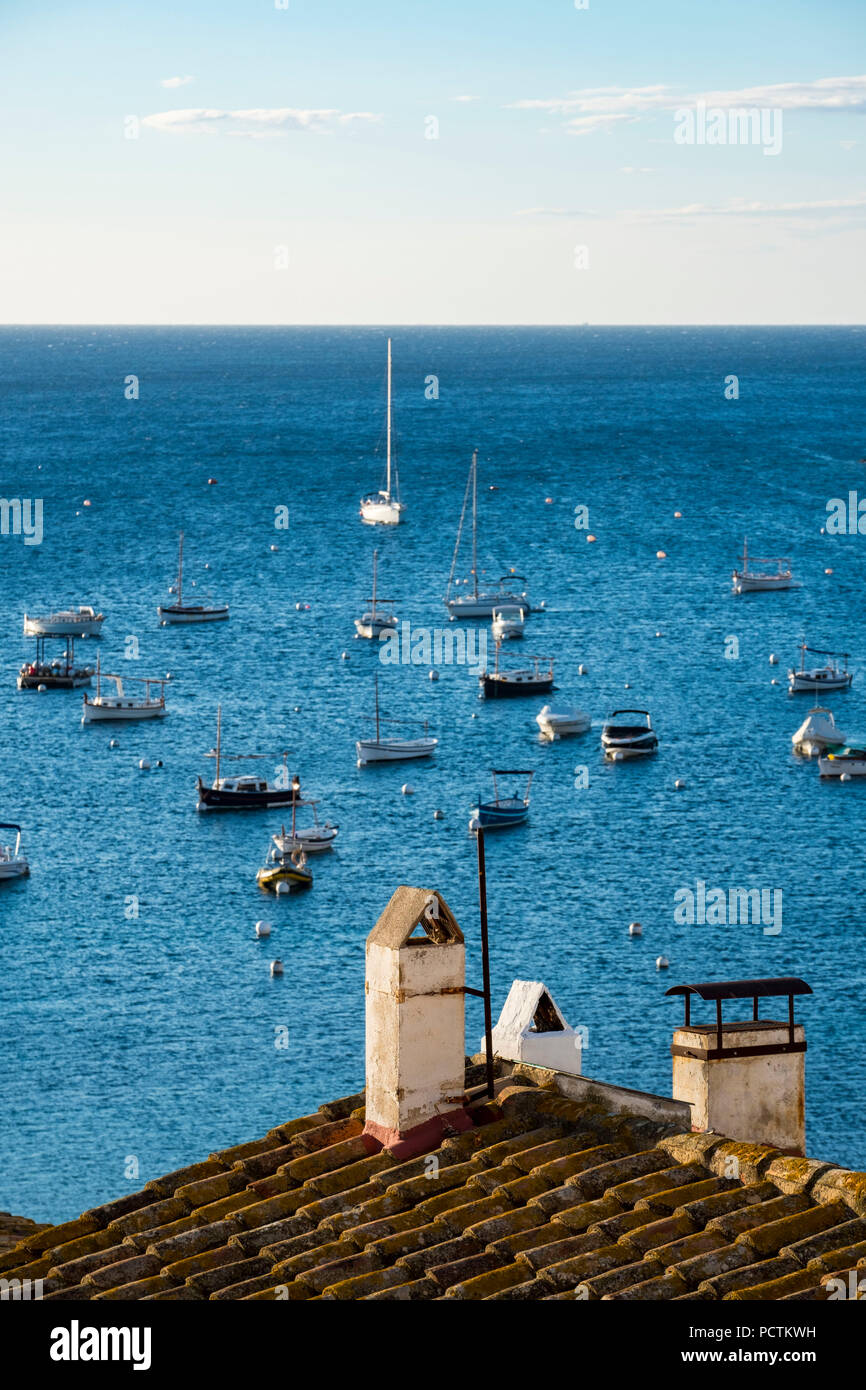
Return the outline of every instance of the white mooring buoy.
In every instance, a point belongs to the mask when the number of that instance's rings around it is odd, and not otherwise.
[[[676,779],[675,784],[675,789],[680,790],[685,789],[686,784],[684,779]]]
[[[660,955],[655,962],[657,970],[667,969],[669,966],[669,961],[667,957],[663,955]]]
[[[414,787],[410,784],[402,784],[401,790],[401,794],[405,796],[409,796],[414,794]]]
[[[264,938],[270,936],[272,928],[270,923],[262,920],[258,920],[255,925],[255,932],[257,937]]]
[[[138,766],[140,770],[150,770],[151,766],[150,762],[147,758],[143,758],[139,760]]]
[[[634,937],[640,937],[642,934],[642,926],[640,922],[634,921],[629,924],[628,931],[629,936]]]
[[[769,664],[774,665],[778,664],[778,658],[776,654],[771,653],[769,657]]]
[[[273,977],[284,975],[283,966],[281,959],[276,959],[270,962],[270,975]]]
[[[444,819],[444,812],[440,809],[436,809],[433,814],[433,820],[440,820]]]
[[[440,676],[438,671],[432,668],[429,672],[429,680],[434,682],[439,680]]]

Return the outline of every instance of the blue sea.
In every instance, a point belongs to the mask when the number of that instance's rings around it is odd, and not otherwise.
[[[572,1025],[585,1027],[584,1072],[614,1084],[670,1094],[670,1034],[683,1015],[668,986],[710,979],[802,975],[815,993],[797,1004],[806,1028],[808,1153],[866,1169],[862,854],[866,785],[824,783],[789,740],[813,701],[787,695],[785,673],[801,641],[853,653],[854,689],[828,698],[845,732],[866,734],[866,538],[822,534],[829,499],[866,489],[866,330],[859,328],[406,328],[393,330],[395,422],[406,524],[376,531],[360,524],[357,499],[382,481],[386,330],[367,328],[8,328],[0,330],[2,496],[44,500],[43,544],[3,535],[0,819],[22,823],[32,876],[0,887],[0,1001],[3,1023],[0,1207],[57,1222],[364,1084],[364,939],[397,884],[440,889],[467,934],[469,985],[481,985],[475,847],[466,826],[493,766],[535,769],[530,822],[487,843],[494,1018],[514,977],[544,980]],[[375,644],[353,640],[379,546],[379,587],[415,629],[447,626],[442,602],[472,449],[479,451],[479,565],[492,577],[518,569],[546,610],[531,617],[521,651],[555,657],[557,697],[593,715],[590,734],[543,746],[533,719],[543,700],[482,703],[472,672],[453,664],[431,683],[427,664],[379,665]],[[222,703],[224,752],[264,754],[271,776],[285,748],[304,790],[341,829],[334,853],[311,860],[316,882],[306,895],[268,899],[254,881],[281,813],[197,814],[195,776],[212,776],[217,703]],[[132,675],[172,675],[163,723],[81,727],[81,691],[17,692],[15,672],[34,647],[22,634],[23,612],[93,602],[107,615],[102,641],[78,643],[77,654]],[[783,926],[676,924],[675,893],[698,884],[782,891]],[[375,670],[385,715],[429,720],[441,744],[431,762],[357,769],[353,741],[370,728]],[[604,715],[622,705],[650,709],[661,743],[656,759],[606,766],[598,742]],[[179,530],[186,532],[185,583],[232,605],[229,623],[161,629],[155,612],[175,576]],[[755,555],[790,555],[801,589],[733,598],[730,577],[746,536]],[[467,1001],[467,1050],[476,1051],[483,1028],[480,1000]],[[274,924],[269,941],[254,936],[258,918]],[[594,543],[573,522],[585,506]]]

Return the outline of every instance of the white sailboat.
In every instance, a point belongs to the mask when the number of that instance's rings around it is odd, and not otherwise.
[[[836,652],[810,648],[804,643],[800,644],[801,658],[800,668],[791,668],[788,673],[789,689],[791,693],[818,693],[850,688],[854,674],[848,670],[848,653],[839,653],[844,660],[844,668],[836,663]],[[830,658],[825,666],[806,669],[805,660],[807,652],[817,655],[824,655]]]
[[[17,832],[14,845],[7,845],[0,843],[0,879],[14,879],[28,876],[30,872],[28,861],[21,847],[21,826],[15,823],[0,823],[0,831],[8,829]]]
[[[402,523],[405,507],[399,498],[399,479],[394,468],[395,490],[393,496],[391,491],[392,475],[392,372],[391,339],[387,340],[387,393],[386,416],[386,484],[384,489],[360,499],[360,516],[363,522],[373,525],[377,524],[394,525]]]
[[[527,589],[516,594],[514,590],[519,582],[526,582],[523,576],[512,573],[500,578],[496,587],[479,588],[477,552],[477,449],[473,453],[464,497],[446,593],[444,600],[451,621],[459,619],[491,618],[496,610],[507,604],[523,610],[525,617],[530,611]],[[470,492],[472,501],[472,562],[470,575],[463,583],[462,591],[452,596],[452,587],[461,587],[461,581],[455,581],[454,577],[460,550],[466,513]]]
[[[180,532],[178,574],[176,585],[176,602],[159,606],[158,613],[162,625],[206,622],[229,619],[229,605],[185,604],[183,600],[183,563],[184,533]]]
[[[781,590],[799,586],[794,584],[790,561],[783,558],[761,559],[749,556],[747,540],[744,540],[742,570],[735,569],[732,573],[733,593],[737,595],[750,592]],[[750,557],[752,565],[768,566],[776,565],[775,572],[768,570],[749,569]]]
[[[409,721],[385,720],[380,718],[378,688],[378,675],[375,679],[375,738],[356,741],[357,761],[359,768],[371,762],[396,761],[414,759],[431,756],[439,743],[436,738],[428,736],[427,722],[423,721],[424,737],[406,738],[382,737],[381,724],[404,725]]]
[[[355,628],[359,637],[369,639],[378,640],[382,632],[397,628],[397,619],[392,612],[380,610],[379,605],[384,604],[392,604],[393,600],[377,599],[377,584],[378,550],[374,549],[373,554],[373,577],[372,596],[369,601],[371,609],[363,614],[361,618],[355,620]]]
[[[165,686],[167,678],[122,677],[116,674],[102,673],[100,660],[98,656],[96,671],[96,694],[91,698],[86,692],[84,696],[82,723],[101,721],[125,721],[161,718],[166,715],[165,698]],[[145,685],[144,697],[129,697],[124,687],[124,680]],[[115,689],[113,694],[102,694],[101,680],[113,681]],[[157,687],[157,694],[152,695],[150,687]]]
[[[327,821],[323,824],[319,823],[316,807],[319,803],[315,800],[303,800],[292,802],[292,817],[290,833],[282,826],[280,834],[272,836],[273,844],[282,856],[290,855],[294,852],[315,853],[331,850],[340,828]],[[309,806],[313,808],[313,824],[304,826],[297,825],[296,811],[299,806]]]

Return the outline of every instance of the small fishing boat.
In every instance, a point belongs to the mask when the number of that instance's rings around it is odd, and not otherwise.
[[[221,777],[221,762],[268,759],[268,755],[257,754],[233,755],[225,759],[221,749],[221,706],[217,707],[217,746],[205,756],[216,760],[215,780],[207,787],[199,776],[197,780],[198,798],[198,811],[221,810],[257,810],[291,805],[300,798],[300,783],[297,775],[289,779],[287,763],[287,753],[283,753],[281,785],[269,783],[266,778],[253,775]]]
[[[375,680],[375,738],[356,741],[357,763],[360,767],[372,762],[397,761],[424,758],[433,754],[438,744],[437,739],[428,735],[427,721],[410,721],[386,720],[381,718],[379,706],[378,675]],[[383,737],[381,731],[382,725],[405,726],[411,722],[423,727],[423,736],[411,738]]]
[[[618,761],[649,756],[655,753],[658,747],[658,738],[652,727],[651,719],[648,711],[633,709],[619,709],[613,711],[603,728],[601,741],[607,760]],[[622,721],[619,717],[629,715],[641,715],[644,722]]]
[[[122,677],[115,674],[101,672],[101,664],[98,657],[96,671],[96,694],[92,698],[84,693],[82,723],[102,721],[135,721],[166,716],[165,699],[165,686],[167,678]],[[130,697],[124,687],[124,681],[144,686],[144,696]],[[114,694],[102,694],[102,680],[114,682]],[[152,687],[158,692],[152,695]]]
[[[355,627],[359,637],[374,640],[378,640],[382,632],[396,629],[398,622],[396,616],[386,608],[385,611],[381,611],[381,605],[390,605],[395,601],[378,598],[377,587],[378,550],[373,550],[373,573],[372,594],[369,611],[365,612],[361,618],[355,620]]]
[[[80,605],[79,607],[61,610],[42,616],[24,614],[23,629],[25,635],[39,637],[72,637],[99,636],[105,616],[90,605]]]
[[[495,641],[520,638],[524,636],[525,609],[518,605],[504,604],[493,608],[491,628],[492,635]]]
[[[306,869],[306,856],[300,849],[285,853],[274,847],[269,850],[265,863],[257,872],[256,880],[259,888],[279,894],[295,892],[312,886],[313,878],[312,872]]]
[[[793,668],[788,671],[789,693],[821,693],[850,688],[854,674],[848,670],[848,653],[838,653],[844,660],[844,667],[838,665],[835,652],[810,648],[804,643],[800,644],[801,655],[800,668]],[[816,655],[823,655],[831,658],[824,667],[805,668],[806,652]]]
[[[21,849],[21,826],[14,823],[0,823],[0,831],[9,830],[16,832],[15,842],[12,846],[0,843],[0,880],[5,880],[26,877],[30,874],[29,864]]]
[[[491,618],[495,609],[505,605],[521,607],[525,613],[531,612],[526,587],[518,591],[519,585],[526,584],[525,578],[513,572],[500,578],[495,585],[487,584],[482,588],[479,584],[477,545],[477,449],[473,454],[466,486],[449,577],[444,601],[451,620],[483,618]],[[470,574],[464,581],[455,581],[454,577],[460,552],[467,508],[470,495],[472,502],[472,560]],[[452,597],[452,588],[462,588],[463,589]]]
[[[492,769],[494,795],[492,800],[485,802],[479,799],[473,808],[469,828],[498,829],[519,825],[527,820],[530,806],[530,792],[534,771],[524,770]],[[523,795],[517,789],[510,795],[500,795],[499,778],[523,777],[527,778]]]
[[[63,689],[78,688],[90,685],[96,668],[89,666],[75,666],[74,638],[70,636],[65,639],[65,649],[61,657],[46,660],[44,641],[50,640],[39,636],[36,640],[36,655],[34,661],[25,663],[19,670],[17,681],[17,689]]]
[[[495,660],[493,672],[482,672],[478,678],[482,693],[485,698],[511,698],[549,693],[553,688],[554,671],[552,658],[540,657],[530,657],[531,666],[527,668],[500,670],[500,650],[501,644],[498,640],[495,644]]]
[[[591,717],[575,707],[561,707],[557,709],[548,704],[544,706],[535,719],[543,737],[552,741],[562,737],[582,734],[591,728]]]
[[[794,587],[790,561],[784,558],[762,559],[749,556],[747,541],[744,541],[742,570],[734,569],[732,573],[733,585],[733,593],[738,595],[749,592],[779,590]],[[775,570],[766,569],[762,570],[750,569],[750,564],[761,566],[775,566]]]
[[[819,755],[818,763],[820,777],[866,776],[866,745],[860,743],[856,745],[846,743],[828,747]]]
[[[828,747],[845,744],[845,736],[836,724],[832,712],[825,707],[815,706],[809,712],[803,723],[792,736],[792,742],[795,752],[806,757],[813,757],[818,755]]]
[[[175,602],[158,606],[158,615],[162,625],[172,625],[208,622],[229,619],[229,605],[199,604],[183,603],[183,567],[184,533],[180,532],[179,544],[178,576],[172,591],[176,596]]]
[[[402,523],[405,506],[399,499],[399,480],[395,465],[394,470],[395,490],[393,495],[391,490],[392,470],[392,371],[391,338],[387,342],[386,430],[386,474],[385,487],[377,493],[371,494],[361,499],[360,506],[360,516],[363,522],[373,525],[378,524],[395,525]]]
[[[316,807],[319,803],[314,800],[296,800],[292,805],[292,820],[289,834],[283,825],[281,833],[272,837],[274,846],[284,855],[297,851],[308,853],[320,853],[331,849],[339,831],[339,827],[327,821],[323,824],[319,823]],[[302,806],[312,807],[314,824],[300,827],[296,822],[296,809]]]

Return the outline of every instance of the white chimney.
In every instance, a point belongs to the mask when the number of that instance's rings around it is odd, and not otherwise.
[[[545,985],[539,982],[514,980],[492,1035],[493,1053],[504,1061],[524,1063],[574,1075],[581,1075],[581,1039],[568,1024]],[[481,1049],[485,1052],[485,1044],[482,1038]]]
[[[397,889],[366,941],[366,1135],[373,1149],[383,1145],[400,1158],[437,1146],[445,1133],[472,1127],[472,1120],[464,1109],[465,1043],[464,999],[465,949],[463,934],[447,905],[438,893],[402,885]]]
[[[733,1139],[768,1144],[801,1156],[805,1151],[805,1033],[802,1025],[794,1022],[794,996],[813,992],[804,981],[791,977],[675,986],[666,993],[685,997],[685,1022],[674,1031],[671,1049],[673,1060],[673,1098],[691,1104],[693,1131],[711,1130]],[[749,1021],[722,1022],[722,1001],[728,999],[752,999],[752,1017]],[[716,1022],[700,1026],[691,1022],[690,1002],[693,996],[716,1003]],[[758,1018],[758,999],[787,997],[787,1020]]]

